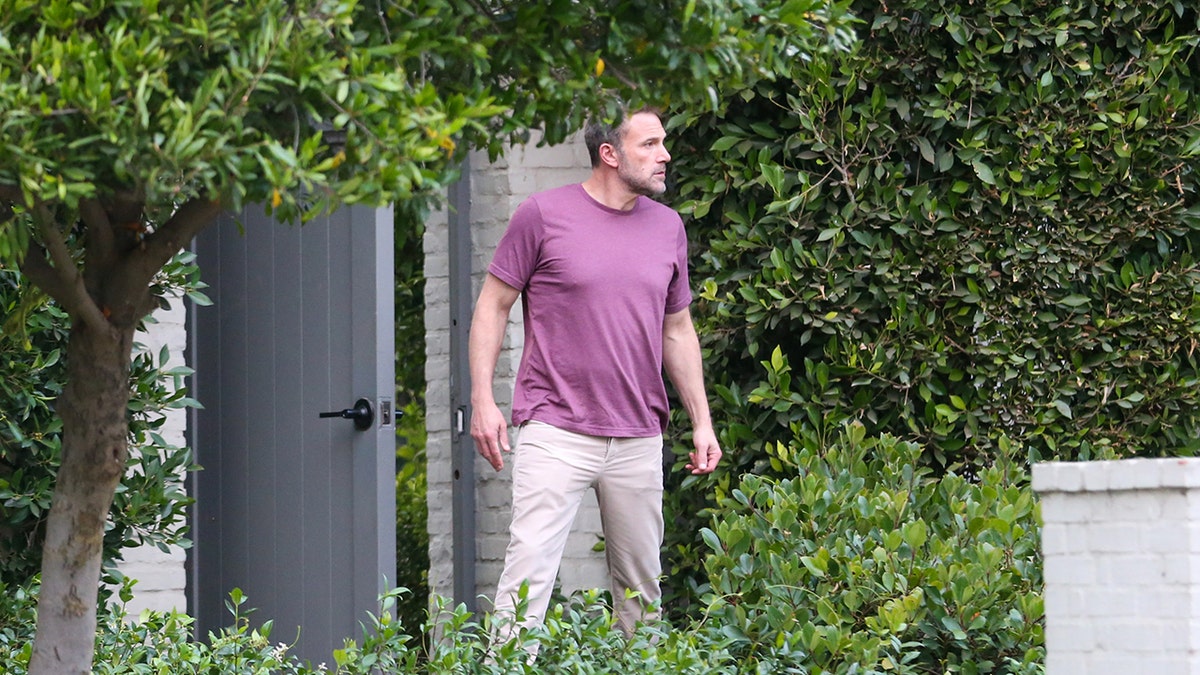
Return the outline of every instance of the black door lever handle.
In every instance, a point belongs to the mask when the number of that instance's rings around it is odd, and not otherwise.
[[[335,418],[352,419],[357,430],[365,430],[370,428],[374,418],[373,410],[369,400],[365,398],[359,398],[355,403],[354,407],[337,411],[323,412],[319,413],[319,418]]]

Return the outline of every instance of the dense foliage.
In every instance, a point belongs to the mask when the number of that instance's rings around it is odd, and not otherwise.
[[[730,104],[720,112],[684,111],[672,121],[680,207],[690,215],[701,332],[727,459],[725,473],[712,479],[717,497],[728,495],[742,473],[778,474],[783,468],[770,449],[796,435],[818,449],[826,429],[846,419],[924,446],[923,462],[940,470],[989,466],[1005,437],[1037,458],[1075,459],[1192,454],[1200,440],[1200,304],[1200,213],[1195,166],[1200,147],[1199,14],[1185,3],[1010,0],[983,3],[902,0],[851,4],[862,25],[854,50],[780,63],[774,77],[721,91]],[[703,489],[671,490],[670,566],[677,580],[700,568],[702,551],[692,541],[699,514],[716,502]],[[672,589],[680,605],[695,601],[695,582]]]
[[[408,594],[397,599],[397,614],[407,626],[418,626],[429,602],[428,577],[429,570],[427,486],[425,405],[426,375],[424,276],[424,220],[428,213],[419,202],[412,201],[397,205],[394,232],[394,279],[396,412],[396,566],[395,585],[409,590]]]
[[[88,3],[0,0],[0,240],[0,266],[19,269],[72,319],[65,359],[70,372],[58,402],[64,448],[47,525],[38,632],[31,669],[36,672],[83,672],[90,660],[95,614],[89,601],[99,572],[104,519],[126,469],[128,426],[124,420],[134,330],[156,303],[153,277],[223,210],[254,202],[266,204],[281,221],[294,221],[346,203],[378,204],[433,195],[451,174],[460,143],[497,150],[504,141],[544,126],[550,139],[561,138],[618,91],[643,100],[716,102],[714,82],[750,82],[779,60],[816,50],[838,33],[838,17],[823,0],[791,0],[762,7],[757,2],[698,0],[665,9],[658,2],[505,2],[501,0],[401,0],[390,2],[263,0],[235,3],[106,0]],[[830,32],[813,31],[812,24],[828,20]]]
[[[733,639],[730,649],[744,663],[765,672],[792,672],[799,663],[810,672],[979,673],[1039,673],[1044,656],[1042,584],[1037,511],[1027,473],[1007,447],[994,466],[970,478],[950,473],[938,477],[920,464],[921,447],[888,437],[868,440],[860,423],[838,431],[827,448],[811,449],[799,444],[779,444],[769,452],[788,478],[778,479],[749,475],[721,503],[714,527],[701,531],[711,553],[705,560],[710,593],[705,599],[705,618]]]
[[[227,603],[231,611],[231,625],[204,640],[195,640],[193,618],[177,613],[144,612],[135,622],[124,621],[120,603],[111,604],[102,618],[96,641],[95,675],[132,675],[144,673],[200,674],[253,673],[260,675],[313,675],[327,672],[342,675],[373,675],[377,673],[477,673],[481,675],[560,673],[578,675],[597,673],[637,673],[681,675],[729,674],[740,672],[726,650],[706,636],[690,632],[669,631],[663,625],[647,626],[628,641],[612,622],[612,613],[591,594],[578,596],[555,608],[544,625],[500,646],[489,643],[486,623],[481,625],[462,608],[440,607],[436,619],[411,631],[388,617],[401,592],[385,595],[379,612],[361,638],[333,651],[325,663],[305,663],[291,653],[285,636],[274,635],[269,624],[255,627],[248,599],[235,589]],[[0,660],[7,675],[25,675],[30,653],[26,623],[9,623],[11,616],[28,621],[32,612],[29,590],[19,589],[0,598]],[[424,629],[444,637],[427,643],[412,639],[409,634]],[[532,662],[526,649],[535,643],[540,650],[538,659]]]
[[[429,550],[425,419],[423,397],[412,401],[402,409],[403,415],[397,420],[396,519],[396,574],[393,585],[409,590],[396,600],[396,614],[403,624],[410,627],[419,626],[430,602],[428,576],[430,565]]]
[[[0,270],[0,439],[0,584],[21,585],[33,578],[40,568],[44,519],[50,504],[53,480],[61,458],[61,423],[53,409],[67,374],[60,350],[69,324],[65,313],[15,272]],[[183,492],[184,475],[190,464],[190,451],[170,444],[157,432],[166,420],[165,412],[193,404],[181,382],[191,372],[186,366],[168,364],[166,350],[154,354],[139,346],[133,360],[129,412],[131,448],[127,478],[115,497],[104,539],[104,559],[107,566],[119,560],[123,548],[144,543],[156,545],[186,544],[186,509],[191,502]],[[163,285],[204,302],[190,254],[175,260],[163,278]]]
[[[545,142],[558,143],[580,128],[590,114],[616,111],[617,100],[603,93],[618,94],[632,105],[682,103],[711,110],[720,106],[716,87],[721,83],[748,83],[779,70],[791,59],[845,45],[853,36],[846,28],[845,3],[834,0],[789,0],[771,3],[754,0],[690,0],[685,3],[664,3],[659,0],[579,2],[575,0],[412,0],[384,5],[387,16],[401,21],[409,32],[421,35],[428,46],[411,68],[432,74],[439,92],[460,94],[472,101],[482,87],[504,106],[504,114],[492,117],[484,129],[474,126],[463,129],[470,142],[498,153],[506,142],[528,140],[532,129],[541,129]]]
[[[732,101],[722,115],[691,115],[677,120],[680,192],[700,246],[697,279],[703,286],[706,346],[725,409],[739,423],[728,431],[731,446],[751,445],[738,469],[766,466],[761,447],[817,420],[846,418],[926,445],[931,461],[943,466],[986,459],[1002,436],[1017,439],[1043,457],[1160,455],[1191,451],[1200,438],[1197,362],[1200,209],[1193,166],[1200,151],[1200,101],[1195,94],[1200,58],[1200,14],[1176,2],[1048,3],[1032,0],[970,4],[913,0],[855,5],[865,29],[854,52],[791,62],[774,79],[725,93]]]

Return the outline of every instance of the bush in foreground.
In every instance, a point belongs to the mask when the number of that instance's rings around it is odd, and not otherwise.
[[[705,561],[710,586],[706,595],[708,631],[726,635],[743,671],[837,673],[1041,673],[1044,652],[1042,582],[1037,509],[1025,469],[1004,455],[973,477],[948,473],[936,478],[920,461],[921,447],[889,437],[866,438],[863,425],[851,424],[823,451],[779,445],[772,451],[776,462],[792,470],[792,478],[776,479],[749,475],[719,504],[720,519],[702,535],[713,552]]]
[[[578,594],[551,609],[544,626],[521,632],[506,644],[489,645],[489,621],[438,601],[424,626],[408,626],[393,617],[406,591],[388,593],[360,639],[332,652],[328,664],[304,664],[271,634],[271,626],[252,623],[241,592],[230,594],[231,626],[205,640],[193,640],[194,622],[181,614],[144,613],[136,622],[124,623],[120,605],[110,605],[97,640],[95,673],[102,675],[247,673],[281,675],[395,673],[618,673],[622,674],[863,673],[922,675],[937,673],[1028,675],[1042,672],[1044,649],[1037,509],[1024,469],[1003,455],[975,476],[933,475],[920,464],[920,447],[888,437],[867,438],[862,425],[848,425],[822,450],[776,445],[772,458],[789,478],[746,477],[721,503],[720,516],[701,534],[712,551],[706,560],[708,583],[701,591],[705,611],[699,620],[673,628],[664,623],[648,624],[627,640],[614,625],[612,615],[599,591]],[[33,591],[0,589],[0,662],[11,675],[25,674],[33,622]]]
[[[441,606],[432,614],[438,618],[423,627],[441,639],[417,641],[390,614],[405,591],[396,591],[383,597],[381,614],[372,618],[362,637],[333,652],[328,663],[307,664],[290,653],[289,645],[273,637],[270,623],[255,626],[249,619],[244,596],[234,590],[229,601],[234,623],[206,640],[193,640],[194,620],[180,613],[145,612],[132,622],[124,621],[118,605],[111,605],[101,618],[93,673],[97,675],[196,674],[313,675],[317,673],[360,675],[383,673],[571,674],[578,675],[608,673],[715,674],[739,672],[730,654],[698,633],[668,630],[664,624],[645,626],[628,640],[616,627],[611,613],[595,591],[574,596],[569,603],[552,608],[544,626],[522,631],[506,644],[490,645],[486,620],[481,626],[464,607]],[[0,662],[6,675],[26,675],[30,655],[35,594],[25,589],[0,600]],[[529,657],[532,650],[539,652],[535,661]]]

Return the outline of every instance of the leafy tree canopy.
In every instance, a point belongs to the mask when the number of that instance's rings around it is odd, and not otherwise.
[[[749,2],[689,2],[680,12],[657,2],[497,2],[446,0],[356,2],[259,0],[243,3],[122,0],[89,3],[0,1],[0,99],[6,112],[0,118],[0,197],[11,205],[55,204],[72,210],[92,198],[146,205],[148,224],[165,223],[179,205],[193,199],[216,200],[233,209],[250,200],[270,203],[285,219],[341,202],[402,200],[430,185],[462,133],[497,152],[500,143],[542,126],[552,142],[578,127],[606,91],[662,102],[715,97],[712,82],[753,78],[789,53],[812,48],[811,21],[834,16],[817,2],[794,0],[768,9]],[[11,224],[0,239],[0,254],[9,259],[23,252],[27,233]]]

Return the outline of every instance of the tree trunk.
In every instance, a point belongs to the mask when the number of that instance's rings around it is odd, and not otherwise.
[[[115,491],[125,471],[128,448],[127,406],[130,395],[129,375],[134,327],[105,326],[100,329],[75,319],[67,348],[68,379],[57,408],[63,423],[61,463],[46,528],[42,583],[38,606],[37,631],[28,675],[85,675],[91,672],[97,623],[97,603],[104,531]]]

